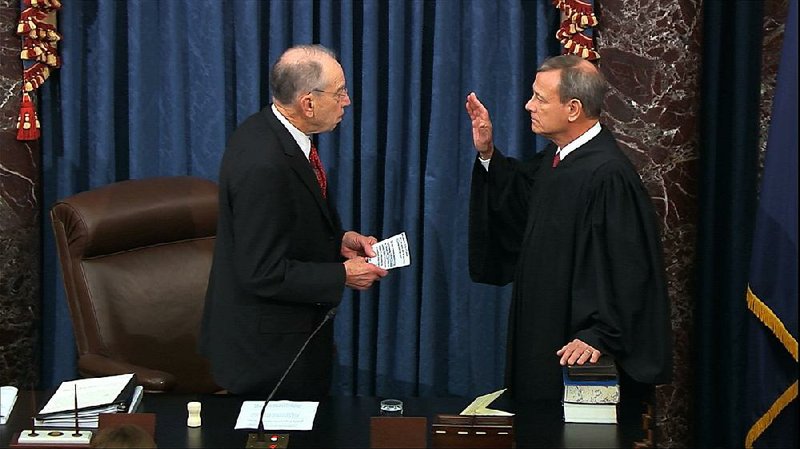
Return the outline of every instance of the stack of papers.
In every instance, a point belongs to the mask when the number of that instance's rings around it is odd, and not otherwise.
[[[75,417],[77,409],[78,427],[83,428],[98,428],[100,413],[133,413],[140,402],[143,392],[143,387],[135,385],[135,379],[134,374],[119,375],[94,378],[89,378],[63,382],[45,405],[35,417],[34,423],[37,427],[60,428],[73,428],[75,424]]]

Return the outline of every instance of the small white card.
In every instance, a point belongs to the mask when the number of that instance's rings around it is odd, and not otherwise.
[[[387,270],[410,265],[410,254],[405,232],[396,235],[376,243],[372,247],[377,257],[367,258],[366,261]]]
[[[263,425],[265,430],[275,431],[284,430],[312,430],[314,420],[319,403],[307,401],[284,401],[271,401],[267,406],[263,418]],[[260,414],[265,401],[244,401],[235,425],[235,429],[257,429]]]

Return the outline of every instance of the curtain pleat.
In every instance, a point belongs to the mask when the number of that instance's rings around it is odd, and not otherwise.
[[[763,2],[705,2],[703,6],[704,33],[701,113],[700,118],[700,157],[697,256],[697,290],[695,324],[695,444],[699,447],[738,447],[743,444],[745,429],[742,417],[746,350],[745,335],[747,312],[745,300],[756,206],[756,181],[758,170],[758,146],[762,40],[752,36],[762,36]]]
[[[319,149],[345,227],[383,238],[405,231],[411,247],[412,266],[393,271],[372,290],[360,294],[347,290],[335,322],[336,354],[334,394],[369,395],[474,395],[504,386],[505,340],[510,290],[471,283],[467,269],[467,218],[470,175],[475,155],[464,105],[466,95],[474,89],[491,110],[498,145],[518,157],[537,151],[523,105],[529,96],[536,64],[557,50],[553,36],[559,14],[548,2],[306,0],[286,1],[230,0],[131,0],[127,2],[68,1],[58,17],[64,65],[42,89],[44,206],[48,208],[59,198],[122,179],[170,175],[193,175],[215,180],[226,140],[241,121],[269,103],[268,70],[286,47],[300,43],[320,43],[338,52],[353,103],[335,132],[319,135]],[[48,218],[44,213],[43,387],[76,377],[74,344]]]

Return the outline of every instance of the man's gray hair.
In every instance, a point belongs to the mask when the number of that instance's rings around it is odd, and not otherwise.
[[[323,71],[320,59],[326,56],[336,60],[336,54],[331,50],[321,45],[315,44],[313,45],[300,45],[289,48],[280,56],[272,68],[269,78],[273,99],[279,103],[287,105],[293,103],[301,95],[324,87]],[[302,51],[304,56],[297,58],[285,58],[288,52]]]
[[[561,55],[546,59],[536,72],[543,72],[555,70],[561,70],[559,89],[560,103],[565,103],[572,99],[576,99],[581,102],[587,117],[592,118],[599,118],[602,110],[603,101],[608,89],[608,83],[599,70],[588,70],[581,66],[587,61],[577,55]]]

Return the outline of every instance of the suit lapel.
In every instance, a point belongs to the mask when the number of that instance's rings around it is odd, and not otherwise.
[[[288,164],[301,181],[314,197],[318,206],[332,228],[336,228],[334,224],[327,201],[322,197],[322,193],[312,168],[308,160],[299,147],[291,134],[277,118],[270,107],[264,109],[267,116],[267,121],[278,137],[283,148]]]

